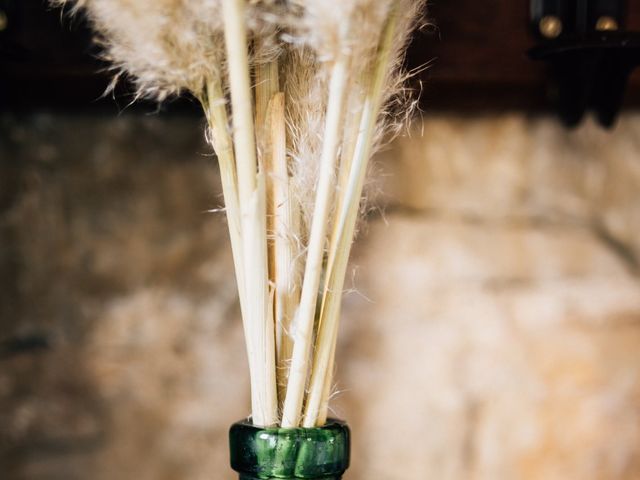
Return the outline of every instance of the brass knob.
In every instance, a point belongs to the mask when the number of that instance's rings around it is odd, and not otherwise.
[[[613,17],[607,16],[602,16],[598,18],[595,27],[597,31],[613,31],[618,30],[619,26],[617,21]]]
[[[0,31],[5,31],[8,26],[8,18],[5,12],[1,10],[0,11]]]
[[[542,36],[549,39],[556,38],[561,34],[563,29],[563,25],[561,19],[554,15],[546,15],[540,19],[539,24],[539,30]]]

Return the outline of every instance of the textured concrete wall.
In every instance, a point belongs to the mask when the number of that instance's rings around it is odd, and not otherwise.
[[[398,479],[640,479],[640,116],[626,116],[613,134],[600,131],[590,124],[568,133],[551,120],[505,116],[490,118],[431,117],[377,160],[378,181],[371,187],[383,211],[373,211],[358,240],[345,299],[334,410],[349,421],[354,430],[353,465],[345,480]],[[9,480],[76,479],[200,480],[236,478],[227,468],[226,433],[228,425],[248,412],[247,370],[225,221],[221,213],[206,213],[222,204],[215,164],[202,140],[200,120],[175,117],[75,117],[36,115],[23,118],[3,117],[0,149],[0,469]]]

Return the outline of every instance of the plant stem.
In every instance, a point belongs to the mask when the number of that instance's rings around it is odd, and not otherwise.
[[[280,91],[278,67],[278,59],[256,65],[255,70],[255,89],[256,119],[255,123],[260,137],[264,137],[265,142],[268,140],[267,125],[267,114],[269,103],[275,94]]]
[[[256,65],[256,128],[261,152],[267,174],[267,228],[268,236],[269,278],[274,290],[273,310],[275,331],[276,367],[276,381],[278,392],[278,407],[280,411],[286,394],[286,385],[288,377],[288,365],[292,351],[292,342],[289,334],[290,326],[299,298],[299,290],[296,280],[297,276],[295,243],[297,230],[293,215],[294,203],[289,191],[289,176],[287,162],[287,154],[285,108],[284,94],[280,92],[278,65],[278,59]],[[261,40],[257,40],[257,49],[262,48]]]
[[[275,354],[273,317],[270,304],[268,281],[264,169],[258,169],[256,153],[247,41],[245,26],[245,0],[222,0],[222,8],[233,117],[233,134],[237,169],[239,200],[243,238],[243,249],[245,289],[247,304],[245,311],[247,329],[250,337],[248,341],[253,423],[259,426],[269,426],[277,423],[277,397],[275,375]]]
[[[336,217],[335,230],[333,238],[338,240],[331,245],[327,267],[315,354],[303,427],[314,427],[318,421],[322,404],[328,402],[329,392],[326,392],[327,377],[333,373],[329,371],[335,349],[339,319],[340,304],[345,274],[356,224],[363,185],[368,163],[371,153],[376,122],[380,106],[397,20],[396,12],[392,11],[383,32],[373,70],[373,78],[366,96],[361,119],[361,125],[352,162],[347,191],[345,192],[341,210]]]
[[[354,112],[350,109],[348,112],[349,116],[345,121],[344,135],[341,154],[337,185],[337,194],[338,198],[336,211],[340,212],[344,203],[344,199],[346,192],[354,153],[361,125],[362,109],[365,94],[364,92],[367,81],[366,76],[363,72],[359,78],[350,82],[349,89],[352,103],[355,107]],[[331,243],[333,245],[333,238]]]
[[[257,163],[254,134],[252,98],[250,83],[248,51],[245,24],[245,12],[246,8],[244,0],[222,0],[223,9],[225,41],[227,53],[229,80],[233,115],[233,133],[237,164],[240,202],[244,199],[248,199],[256,189],[256,181]]]
[[[275,286],[275,305],[274,312],[276,328],[277,380],[279,401],[284,400],[288,375],[288,364],[292,351],[292,343],[289,334],[290,324],[298,304],[299,291],[296,280],[297,276],[295,239],[296,223],[294,219],[294,203],[290,190],[287,163],[285,114],[285,98],[283,92],[276,93],[269,103],[267,119],[271,135],[270,148],[270,165],[271,203],[273,210],[272,222],[273,246],[273,279]]]
[[[363,74],[351,83],[349,87],[355,98],[353,102],[355,108],[353,111],[349,110],[349,116],[346,120],[345,132],[343,142],[337,185],[337,212],[342,211],[345,200],[351,170],[351,166],[360,130],[360,123],[362,115],[362,106],[364,103],[364,85],[368,83],[365,78],[368,75]],[[326,372],[322,396],[323,402],[321,402],[316,424],[320,426],[325,424],[328,414],[328,402],[331,392],[335,357],[336,339],[332,340],[332,349],[329,364]],[[329,245],[335,245],[339,239],[335,238],[338,230],[334,229]],[[323,293],[328,287],[328,278],[326,278]],[[340,313],[339,310],[335,315],[339,317]],[[337,329],[334,336],[337,337]]]
[[[338,330],[336,328],[334,332],[334,337],[332,341],[332,347],[329,359],[329,364],[326,371],[322,396],[322,398],[319,409],[316,425],[323,426],[327,421],[329,400],[331,395],[331,389],[333,377]],[[340,308],[336,314],[339,319],[340,312]]]
[[[244,291],[244,269],[242,255],[241,217],[238,201],[237,181],[233,148],[231,137],[228,130],[228,119],[223,91],[220,77],[217,73],[206,84],[206,99],[202,102],[211,132],[213,147],[217,157],[219,166],[232,252],[239,295],[239,301],[242,312],[246,307],[246,299]]]
[[[269,278],[271,283],[274,284],[274,259],[273,224],[275,216],[275,208],[273,196],[273,184],[272,138],[268,112],[270,100],[279,90],[278,61],[274,60],[255,65],[255,121],[256,139],[258,150],[258,163],[263,166],[266,176],[267,233]],[[258,39],[256,49],[261,49],[261,40]]]
[[[283,412],[282,426],[286,428],[299,426],[305,388],[309,370],[311,347],[317,298],[322,272],[327,222],[331,205],[332,184],[334,180],[337,151],[340,136],[339,132],[344,112],[344,100],[348,77],[348,57],[340,55],[332,67],[323,144],[320,162],[320,169],[307,253],[300,304],[296,315],[294,345]]]

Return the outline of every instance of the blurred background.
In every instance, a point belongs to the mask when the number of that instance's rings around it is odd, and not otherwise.
[[[339,344],[334,415],[348,420],[353,429],[353,462],[344,480],[640,479],[640,111],[640,76],[630,73],[639,59],[640,4],[615,1],[431,0],[427,15],[432,25],[416,35],[408,57],[409,68],[430,65],[411,80],[422,92],[422,113],[399,139],[377,157],[369,190],[372,207],[356,243],[347,284]],[[237,478],[228,467],[226,430],[249,410],[248,377],[230,248],[223,213],[210,213],[223,205],[215,158],[204,140],[204,122],[195,103],[187,98],[161,105],[135,102],[125,82],[110,95],[102,95],[111,80],[82,17],[69,18],[38,0],[0,0],[0,478],[10,480],[196,480]]]

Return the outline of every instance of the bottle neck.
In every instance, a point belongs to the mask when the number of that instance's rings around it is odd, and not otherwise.
[[[265,478],[262,478],[248,475],[240,474],[239,479],[240,480],[265,480]],[[341,480],[343,476],[339,475],[341,476],[336,476],[324,477],[316,479],[308,479],[310,478],[303,479],[306,480]],[[297,478],[281,479],[276,479],[279,480],[303,480],[298,477]]]
[[[263,428],[257,427],[248,422],[239,422],[233,425],[229,433],[231,467],[240,474],[240,480],[340,480],[349,465],[350,447],[350,429],[342,422],[330,420],[325,426],[314,428],[283,428],[273,427]]]

